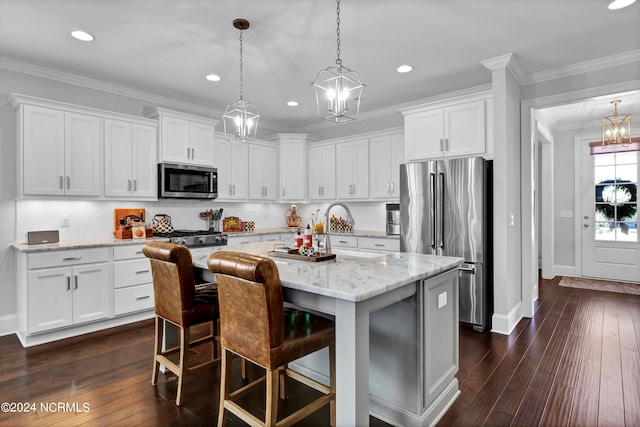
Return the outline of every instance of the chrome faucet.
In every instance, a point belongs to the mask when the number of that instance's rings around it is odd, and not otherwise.
[[[329,234],[330,228],[330,219],[329,214],[332,208],[336,206],[342,207],[346,212],[347,217],[347,221],[351,228],[352,231],[355,223],[349,208],[347,205],[340,202],[334,202],[329,205],[326,211],[325,216],[325,221],[327,221],[327,232],[325,245],[325,249],[327,253],[331,253],[330,232]]]

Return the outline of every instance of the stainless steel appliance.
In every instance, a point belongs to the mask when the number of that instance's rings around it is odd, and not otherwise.
[[[390,203],[386,205],[386,235],[400,235],[400,205],[397,203]]]
[[[154,233],[154,237],[164,237],[169,238],[170,242],[184,245],[188,247],[215,246],[225,246],[228,242],[228,238],[227,234],[210,230],[175,230],[170,233]]]
[[[492,195],[492,162],[479,158],[446,159],[400,165],[400,251],[461,257],[466,260],[460,268],[460,321],[472,325],[475,330],[482,331],[488,325],[492,299]]]
[[[217,198],[217,189],[218,185],[216,168],[182,164],[160,163],[158,166],[158,198],[202,199],[212,199]]]

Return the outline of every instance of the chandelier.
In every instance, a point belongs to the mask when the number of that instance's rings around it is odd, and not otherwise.
[[[255,105],[251,103],[244,101],[243,96],[243,35],[242,31],[248,29],[250,25],[248,21],[244,19],[234,19],[233,26],[240,31],[240,98],[235,102],[227,106],[223,116],[225,138],[228,140],[234,139],[238,142],[245,142],[255,139],[258,122],[260,116]]]
[[[631,115],[629,114],[619,115],[617,109],[617,104],[623,102],[620,100],[615,100],[610,102],[614,105],[614,112],[613,116],[605,116],[602,120],[601,127],[602,125],[602,145],[618,144],[629,145],[631,142]]]
[[[323,119],[335,122],[342,122],[356,119],[358,116],[362,90],[364,85],[359,78],[358,73],[343,65],[340,56],[340,0],[337,0],[337,58],[334,65],[318,72],[316,79],[312,84],[315,89],[318,115]]]

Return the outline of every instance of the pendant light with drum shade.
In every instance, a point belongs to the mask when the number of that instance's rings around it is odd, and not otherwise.
[[[246,19],[234,19],[233,26],[240,31],[240,98],[235,102],[227,106],[223,116],[225,138],[228,140],[234,140],[237,142],[247,142],[255,139],[258,122],[260,115],[255,105],[251,103],[244,101],[243,96],[243,31],[249,28],[250,24]]]
[[[321,118],[329,121],[338,122],[342,122],[350,120],[354,120],[358,117],[362,90],[364,85],[360,80],[358,73],[343,65],[340,56],[340,0],[337,0],[337,57],[335,65],[329,67],[319,72],[315,80],[312,84],[315,89],[318,113]]]

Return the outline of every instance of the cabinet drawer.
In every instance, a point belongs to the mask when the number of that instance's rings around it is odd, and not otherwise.
[[[154,306],[154,301],[153,284],[147,284],[114,290],[114,315],[119,315],[142,310],[152,309]]]
[[[332,234],[330,238],[330,242],[332,247],[341,247],[358,248],[358,238],[354,236],[346,235],[338,235]]]
[[[126,261],[118,261],[113,263],[113,272],[114,288],[119,288],[128,286],[152,283],[152,276],[150,262],[147,258],[139,258]]]
[[[28,269],[34,269],[52,267],[58,267],[68,265],[73,265],[90,263],[105,262],[109,260],[108,248],[95,248],[93,249],[86,249],[64,250],[30,254],[28,257]]]
[[[262,236],[253,234],[254,235],[233,236],[229,236],[228,239],[228,245],[234,245],[251,243],[258,242],[262,241],[261,237]]]
[[[400,250],[399,240],[395,239],[379,238],[364,238],[360,237],[358,241],[359,245],[359,249],[374,250],[397,252]]]
[[[142,258],[146,256],[142,253],[142,249],[143,245],[127,245],[125,246],[118,246],[113,248],[114,259],[115,261],[120,260],[129,260],[135,258]]]

